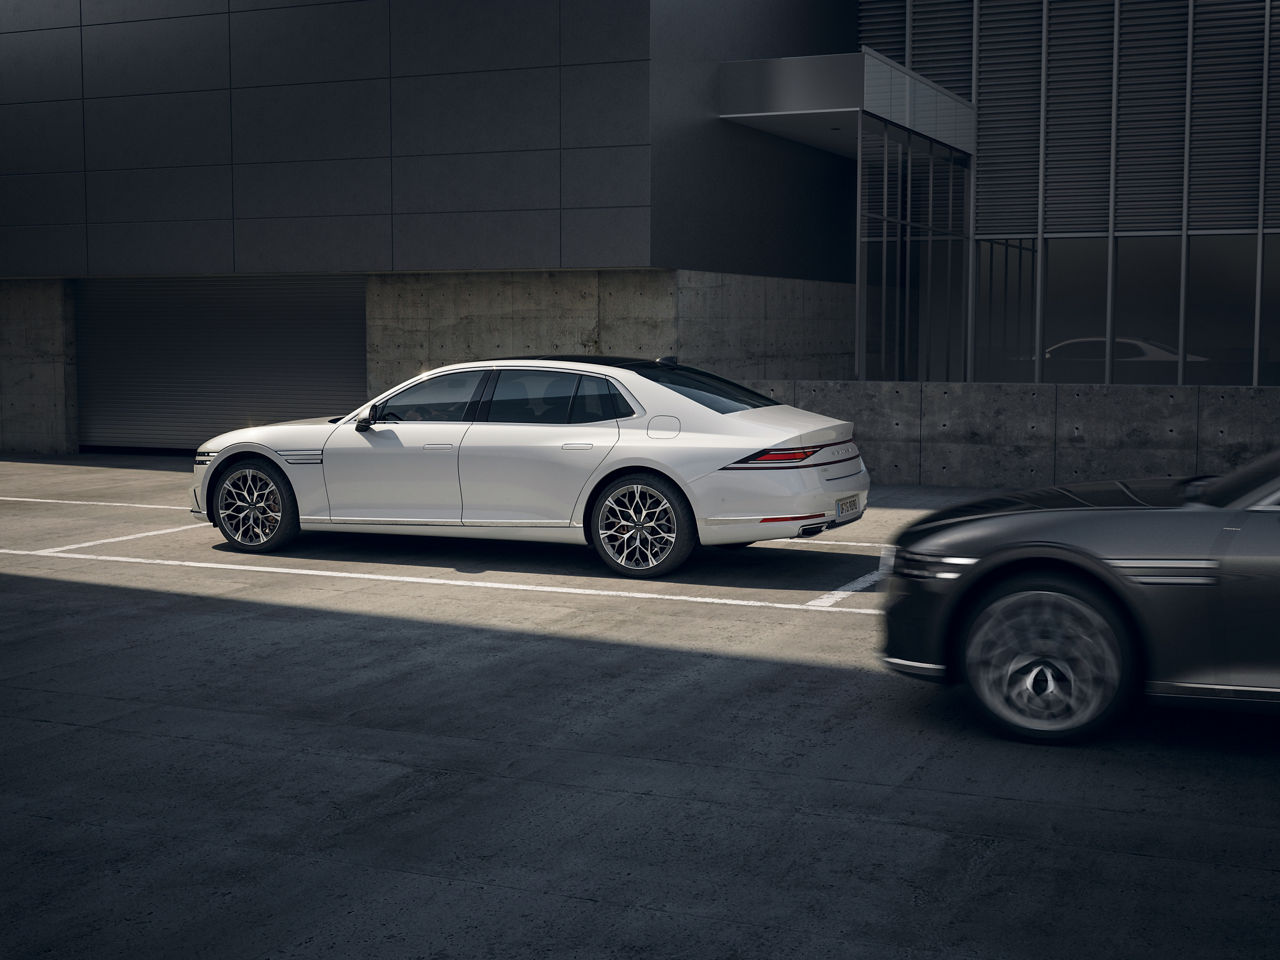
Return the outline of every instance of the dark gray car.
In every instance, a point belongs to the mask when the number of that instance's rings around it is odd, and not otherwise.
[[[902,532],[894,545],[886,621],[885,663],[902,674],[963,684],[981,713],[1003,731],[1030,740],[1067,740],[1093,732],[1112,720],[1134,692],[1171,697],[1280,702],[1280,455],[1278,451],[1223,477],[1080,484],[1007,495],[950,508],[925,517]]]

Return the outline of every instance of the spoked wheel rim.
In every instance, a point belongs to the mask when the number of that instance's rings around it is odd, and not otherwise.
[[[670,555],[677,544],[678,528],[676,513],[672,504],[661,492],[645,484],[631,484],[613,491],[606,499],[600,512],[597,532],[603,548],[614,562],[627,569],[642,570],[654,568]]]
[[[1070,595],[1049,591],[1026,591],[1004,597],[987,608],[975,622],[966,653],[966,670],[976,696],[998,717],[1019,728],[1044,733],[1063,733],[1078,729],[1100,716],[1118,695],[1121,679],[1119,643],[1112,625],[1093,607]]]
[[[264,472],[246,467],[231,474],[220,487],[218,507],[219,516],[224,528],[236,542],[249,546],[261,545],[271,538],[279,528],[282,520],[282,500],[278,487]]]

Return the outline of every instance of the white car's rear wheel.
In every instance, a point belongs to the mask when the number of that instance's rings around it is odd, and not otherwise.
[[[634,474],[621,477],[610,484],[596,499],[590,522],[591,539],[596,551],[612,570],[626,576],[643,578],[661,576],[672,571],[685,562],[696,544],[696,531],[692,511],[682,493],[668,480],[651,474]]]
[[[278,468],[262,459],[235,463],[218,479],[211,502],[216,524],[229,543],[236,549],[247,552],[268,552],[282,547],[295,537],[299,529],[298,510],[290,485]]]

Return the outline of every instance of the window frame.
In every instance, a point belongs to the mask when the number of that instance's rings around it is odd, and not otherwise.
[[[426,376],[409,384],[400,390],[373,405],[372,423],[402,424],[409,423],[470,423],[475,421],[481,398],[484,394],[493,378],[491,370],[483,369],[479,370],[470,369],[466,370],[454,370]],[[471,375],[479,372],[480,378],[473,390],[460,419],[442,420],[386,420],[385,415],[387,408],[398,397],[431,381],[453,376]]]

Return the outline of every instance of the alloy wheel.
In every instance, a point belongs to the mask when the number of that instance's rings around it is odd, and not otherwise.
[[[218,506],[219,518],[223,527],[236,542],[250,547],[265,544],[279,529],[282,518],[282,504],[280,492],[275,482],[263,472],[250,468],[235,471],[224,480],[220,487]]]
[[[655,567],[670,555],[677,543],[678,529],[676,513],[671,503],[662,493],[650,486],[637,483],[618,488],[607,497],[600,512],[597,530],[600,542],[607,554],[619,565],[632,570],[643,570]]]
[[[1072,595],[1046,590],[1030,590],[1003,596],[985,609],[973,625],[966,648],[966,672],[975,695],[996,718],[1019,730],[1047,735],[1072,733],[1096,720],[1115,700],[1121,690],[1122,668],[1119,641],[1111,624],[1096,609]]]

